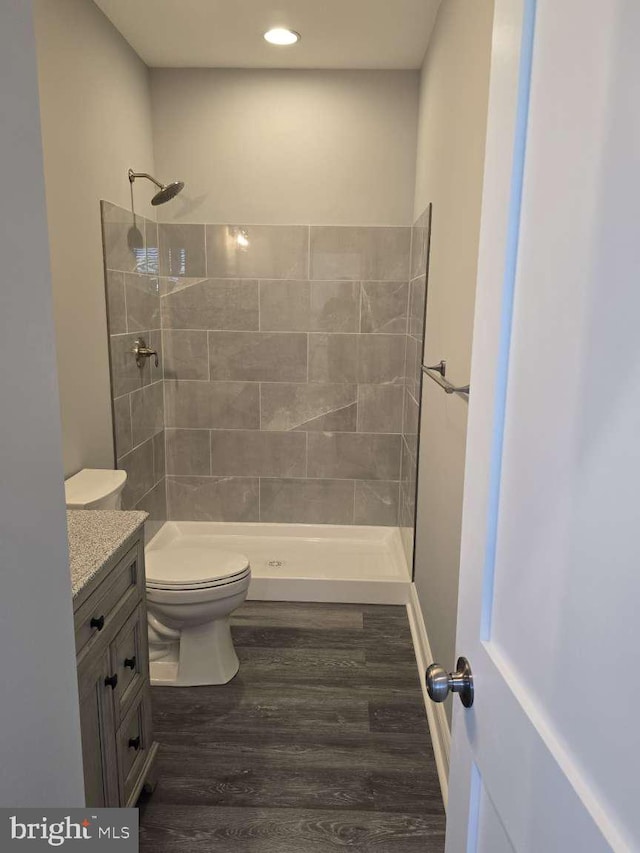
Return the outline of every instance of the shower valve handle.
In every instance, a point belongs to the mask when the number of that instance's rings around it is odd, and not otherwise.
[[[143,337],[136,340],[132,351],[136,358],[137,366],[141,369],[143,368],[145,359],[150,359],[153,355],[156,369],[159,365],[159,360],[157,351],[149,348]]]

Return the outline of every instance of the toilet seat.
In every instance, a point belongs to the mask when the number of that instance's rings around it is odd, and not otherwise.
[[[245,555],[222,550],[199,547],[181,547],[176,549],[166,548],[156,550],[152,549],[146,551],[146,588],[158,590],[192,591],[212,589],[236,582],[243,579],[250,574],[249,560]]]

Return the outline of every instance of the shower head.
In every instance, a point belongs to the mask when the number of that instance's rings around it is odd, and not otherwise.
[[[161,183],[148,173],[136,173],[130,169],[128,173],[129,180],[132,185],[137,178],[144,178],[149,180],[157,186],[159,190],[152,198],[151,203],[154,207],[168,202],[181,192],[184,187],[184,182],[178,181],[165,185]]]

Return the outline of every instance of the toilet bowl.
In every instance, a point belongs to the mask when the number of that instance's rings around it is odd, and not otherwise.
[[[244,555],[208,547],[178,546],[146,550],[146,585],[151,683],[169,686],[195,686],[225,684],[233,678],[239,669],[239,662],[232,641],[230,629],[230,616],[246,599],[251,577],[249,561]]]

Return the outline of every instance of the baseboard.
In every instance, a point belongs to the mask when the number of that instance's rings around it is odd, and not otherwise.
[[[408,581],[343,580],[312,578],[271,578],[253,574],[248,595],[248,600],[369,604],[384,604],[407,605],[412,584]]]
[[[451,738],[449,725],[443,705],[432,702],[429,697],[426,689],[425,674],[427,667],[433,662],[433,658],[424,621],[417,594],[415,584],[411,584],[408,601],[406,605],[411,631],[429,728],[431,735],[444,806],[446,811],[448,802],[448,784]]]

